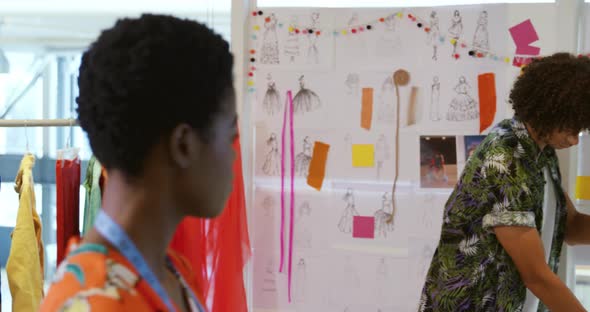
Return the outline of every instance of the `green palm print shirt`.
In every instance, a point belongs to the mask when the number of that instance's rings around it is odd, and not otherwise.
[[[544,248],[551,248],[548,264],[553,271],[557,272],[566,224],[566,199],[562,188],[557,156],[553,148],[548,147],[541,151],[530,136],[524,124],[515,118],[499,122],[468,160],[459,181],[445,205],[440,241],[434,254],[422,293],[419,311],[521,311],[525,302],[526,288],[512,260],[501,245],[493,232],[494,226],[523,226],[536,228],[541,236],[545,180],[543,169],[548,167],[555,190],[557,201],[552,245]],[[537,311],[548,311],[541,303]]]

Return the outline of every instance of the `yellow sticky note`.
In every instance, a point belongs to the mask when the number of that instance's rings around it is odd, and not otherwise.
[[[352,163],[353,167],[374,167],[375,150],[375,146],[372,144],[353,144],[352,147]]]
[[[579,176],[577,177],[576,186],[576,199],[585,200],[590,200],[590,176]]]

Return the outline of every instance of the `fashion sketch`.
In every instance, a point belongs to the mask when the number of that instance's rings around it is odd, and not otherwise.
[[[395,54],[401,47],[401,40],[400,36],[396,30],[398,25],[398,19],[395,14],[387,16],[384,20],[385,27],[382,34],[377,42],[377,55],[381,57],[390,57]]]
[[[360,91],[360,81],[359,74],[357,73],[349,73],[346,78],[345,83],[347,94],[351,96],[356,97],[359,95]]]
[[[441,119],[440,108],[440,84],[439,77],[434,75],[431,87],[430,110],[430,117],[431,121],[440,121]]]
[[[342,213],[341,217],[338,224],[338,229],[343,233],[352,233],[353,222],[354,216],[358,216],[359,214],[355,207],[355,202],[353,193],[352,189],[348,189],[346,193],[343,198],[345,202],[345,208]]]
[[[440,41],[440,34],[439,19],[436,11],[432,11],[430,15],[430,30],[427,34],[427,44],[432,46],[433,51],[432,55],[432,59],[436,61],[438,58],[438,48]]]
[[[489,52],[489,44],[488,21],[488,14],[485,10],[480,13],[477,23],[477,26],[474,34],[473,41],[473,47],[476,52],[485,53]]]
[[[385,136],[386,135],[380,134],[377,140],[376,146],[375,157],[376,162],[377,180],[381,179],[382,172],[384,163],[390,159],[390,149]]]
[[[451,38],[455,40],[453,44],[453,50],[452,55],[455,55],[457,51],[456,49],[459,41],[463,33],[463,27],[462,18],[460,12],[456,9],[453,14],[453,16],[451,20],[451,26],[448,30],[448,32],[451,37]]]
[[[290,63],[295,63],[296,58],[300,56],[300,39],[299,41],[300,35],[294,30],[298,28],[298,17],[294,15],[290,17],[287,36],[284,46],[284,52],[285,56],[289,59]]]
[[[303,148],[302,152],[298,153],[295,158],[295,170],[297,175],[300,176],[307,177],[312,156],[312,143],[310,137],[306,136],[303,141],[302,149]]]
[[[312,246],[311,218],[311,209],[309,201],[304,201],[299,207],[299,209],[296,221],[296,225],[297,233],[295,237],[296,245],[301,248],[311,248]]]
[[[263,105],[264,109],[268,115],[273,116],[280,113],[282,109],[279,92],[276,88],[276,84],[269,72],[267,75],[267,89],[263,99]]]
[[[393,125],[396,119],[396,104],[397,106],[395,88],[393,78],[390,74],[383,82],[380,89],[379,94],[377,112],[377,122],[384,124],[389,124]]]
[[[280,155],[278,147],[278,141],[275,133],[272,133],[266,142],[267,144],[268,150],[264,164],[262,169],[265,174],[271,176],[276,176],[280,174]]]
[[[366,37],[361,35],[354,36],[345,36],[344,39],[346,44],[345,49],[347,57],[351,60],[366,59],[367,57],[366,41]],[[353,12],[350,18],[347,23],[348,29],[354,29],[358,28],[360,24],[359,17],[357,12]]]
[[[273,212],[275,204],[275,200],[270,196],[266,196],[263,201],[262,203],[262,207],[264,211],[264,216],[267,217],[271,217],[274,215]]]
[[[301,257],[298,261],[295,276],[295,293],[294,291],[295,302],[300,303],[304,303],[305,301],[306,278],[306,261]]]
[[[307,64],[319,64],[319,54],[318,43],[317,41],[319,36],[315,32],[320,31],[320,22],[319,20],[320,16],[320,12],[313,12],[311,15],[311,21],[307,29],[312,31],[308,32],[306,36],[308,41],[307,58]]]
[[[276,271],[274,267],[274,263],[272,259],[268,259],[266,264],[265,267],[263,280],[262,291],[265,292],[276,292],[277,290],[276,283],[277,285],[276,276]]]
[[[376,275],[376,302],[382,304],[387,301],[390,295],[390,288],[388,286],[391,281],[388,273],[388,269],[385,257],[381,257],[377,266]]]
[[[447,114],[447,119],[451,121],[458,121],[473,120],[478,118],[479,116],[478,102],[473,98],[471,97],[470,92],[471,88],[467,82],[465,76],[461,76],[458,83],[455,87],[454,90],[456,93],[450,104],[449,110]]]
[[[422,211],[422,224],[425,230],[426,229],[431,229],[433,225],[433,217],[431,207],[433,207],[434,203],[434,197],[431,195],[427,195],[423,204]]]
[[[261,52],[261,64],[279,64],[279,52],[277,30],[277,19],[273,12],[270,16],[265,19],[264,27],[263,40]]]
[[[310,112],[319,109],[321,106],[321,101],[318,95],[313,91],[307,88],[306,88],[305,84],[304,75],[300,75],[299,80],[300,90],[298,91],[293,99],[294,113],[301,113]]]
[[[392,216],[392,198],[391,193],[387,192],[383,194],[381,208],[375,212],[374,216],[375,218],[375,231],[376,237],[383,237],[383,238],[387,237],[387,232],[393,231],[393,223],[388,221]]]
[[[344,284],[346,288],[353,289],[359,289],[361,285],[360,280],[360,278],[358,270],[353,263],[350,256],[346,256],[344,262],[343,270]]]

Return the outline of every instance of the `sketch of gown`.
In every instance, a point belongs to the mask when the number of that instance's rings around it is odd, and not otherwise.
[[[432,11],[430,17],[430,30],[427,35],[427,44],[432,46],[433,50],[432,59],[437,61],[438,57],[438,48],[440,41],[440,35],[439,20],[436,11]]]
[[[431,87],[430,111],[430,119],[433,121],[440,121],[441,119],[440,108],[440,86],[439,77],[434,75],[433,80]]]
[[[489,50],[489,41],[488,24],[488,20],[487,11],[483,10],[480,14],[477,24],[473,39],[473,47],[476,52],[487,53]]]
[[[293,99],[294,113],[301,113],[310,112],[318,109],[321,107],[321,101],[318,95],[313,91],[305,87],[304,75],[299,77],[300,90],[296,94]]]
[[[320,27],[319,23],[320,13],[314,11],[311,15],[311,23],[308,28],[312,32],[308,32],[306,36],[308,40],[307,63],[312,64],[319,64],[319,50],[317,44],[318,36],[315,32],[320,30],[319,27]]]
[[[312,145],[311,140],[307,135],[303,141],[303,151],[297,154],[295,160],[295,168],[297,175],[307,177],[309,169],[309,165],[312,157]]]
[[[359,214],[355,207],[355,202],[353,193],[351,189],[348,189],[346,193],[343,198],[346,204],[346,206],[342,214],[338,224],[338,228],[341,232],[346,233],[352,233],[353,220],[354,216],[358,216]]]
[[[263,99],[263,106],[268,115],[273,116],[280,113],[282,109],[279,92],[276,88],[276,86],[271,74],[269,73],[267,76],[267,90]]]
[[[299,303],[304,303],[305,301],[305,290],[307,285],[306,284],[306,264],[304,259],[300,258],[297,264],[296,278],[295,281],[296,284],[294,296],[295,297],[295,301]]]
[[[387,237],[387,232],[393,231],[393,222],[388,223],[388,222],[393,214],[387,211],[391,211],[392,207],[392,197],[388,191],[382,197],[382,205],[380,209],[376,211],[374,215],[375,219],[375,233],[377,237]]]
[[[299,214],[297,219],[295,228],[297,229],[297,233],[295,237],[296,245],[301,248],[312,248],[312,237],[310,219],[311,213],[311,209],[310,205],[308,201],[304,201],[299,208]]]
[[[347,89],[347,94],[355,97],[359,95],[360,87],[360,81],[359,74],[357,73],[349,73],[345,81],[345,85]]]
[[[385,135],[381,134],[378,139],[376,145],[376,150],[375,154],[377,174],[377,180],[380,180],[384,163],[388,160],[390,159],[389,146],[389,145],[386,140]]]
[[[381,36],[377,42],[377,55],[381,57],[386,57],[388,58],[395,54],[401,47],[401,40],[400,36],[396,31],[398,20],[395,14],[386,17],[384,21],[385,27]]]
[[[262,169],[265,174],[272,176],[276,176],[280,174],[280,155],[278,147],[278,143],[277,138],[275,133],[272,133],[267,141],[267,145],[269,149],[268,153],[266,154],[266,158]]]
[[[377,122],[384,124],[393,124],[396,119],[396,98],[395,87],[393,79],[390,74],[384,81],[381,87],[379,98],[379,105],[377,111]]]
[[[297,16],[291,16],[290,22],[288,30],[287,37],[284,47],[284,53],[289,59],[291,63],[294,63],[296,59],[300,54],[300,47],[299,34],[294,31],[298,26],[298,20]]]
[[[460,121],[471,120],[475,119],[479,117],[478,104],[469,94],[470,86],[468,85],[464,76],[460,76],[458,85],[453,89],[457,94],[451,101],[449,110],[447,114],[447,119],[451,121]]]
[[[277,30],[277,19],[274,13],[265,19],[264,28],[263,40],[261,52],[261,60],[260,60],[262,64],[279,64],[279,52]]]
[[[454,39],[455,39],[455,41],[453,45],[453,50],[452,55],[456,54],[457,50],[456,49],[458,43],[463,33],[463,29],[462,18],[459,11],[455,9],[451,22],[451,26],[448,31],[450,36]]]

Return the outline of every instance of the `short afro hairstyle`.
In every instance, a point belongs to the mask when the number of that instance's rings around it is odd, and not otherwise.
[[[590,58],[583,56],[577,56],[567,53],[557,53],[550,56],[535,59],[522,70],[521,74],[517,79],[510,93],[510,102],[515,112],[515,116],[532,127],[541,137],[546,137],[555,130],[579,132],[590,128]]]
[[[112,28],[103,31],[98,38],[82,56],[78,79],[79,95],[76,100],[79,123],[88,136],[93,153],[106,169],[116,168],[132,178],[142,174],[146,156],[159,140],[181,123],[186,123],[196,129],[203,140],[207,141],[212,120],[222,109],[222,102],[233,90],[232,72],[233,60],[227,41],[204,25],[195,21],[164,15],[145,14],[137,18],[126,18],[118,20]]]

